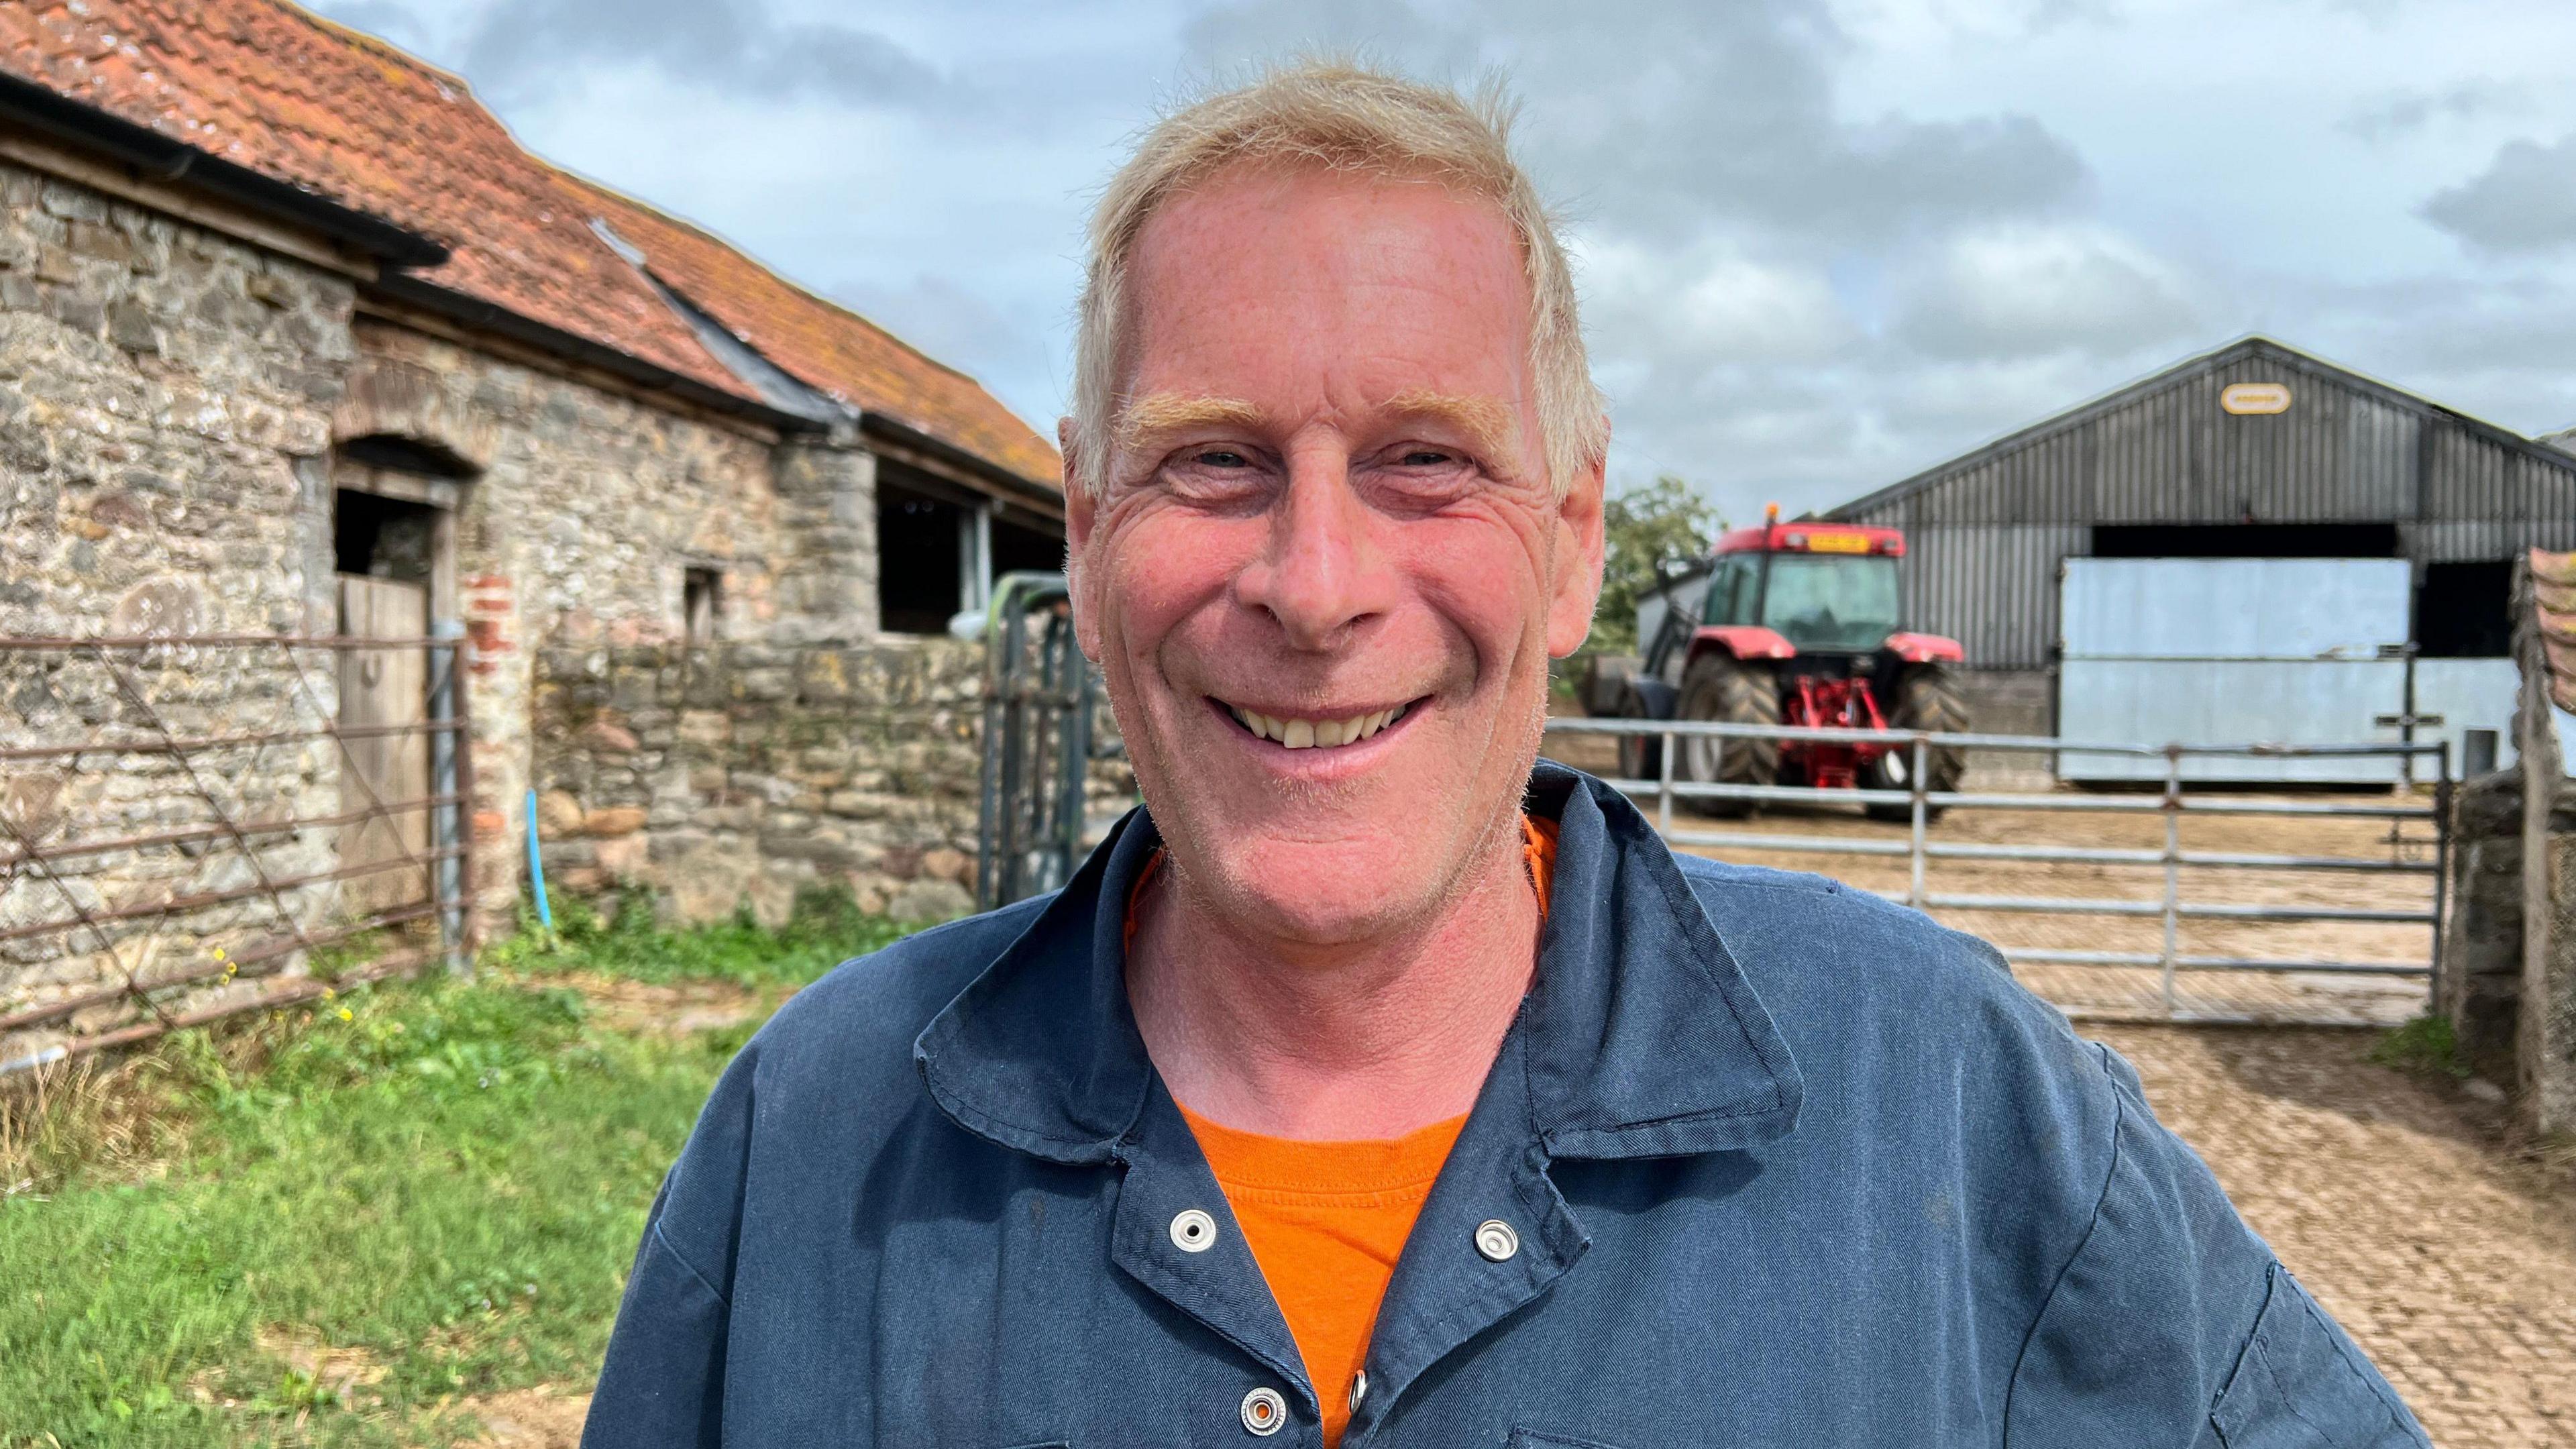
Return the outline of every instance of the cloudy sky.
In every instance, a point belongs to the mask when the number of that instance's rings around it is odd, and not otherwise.
[[[1652,4],[1599,0],[1275,0],[854,4],[812,0],[326,0],[318,8],[460,72],[527,144],[550,158],[710,226],[769,263],[977,376],[1043,431],[1062,408],[1082,213],[1127,136],[1190,87],[1299,50],[1351,47],[1425,77],[1469,79],[1499,67],[1523,99],[1520,146],[1573,225],[1597,373],[1614,400],[1613,484],[1669,471],[1691,479],[1740,520],[1774,499],[1793,511],[1855,496],[2182,357],[2257,330],[2521,432],[2576,425],[2576,6],[2553,0],[1729,0]]]

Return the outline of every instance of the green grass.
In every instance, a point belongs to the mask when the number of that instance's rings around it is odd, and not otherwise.
[[[2376,1063],[2406,1071],[2465,1079],[2472,1075],[2470,1066],[2461,1058],[2452,1022],[2446,1017],[2426,1013],[2386,1031],[2372,1047],[2368,1058]]]
[[[439,1444],[470,1436],[463,1399],[548,1381],[585,1384],[596,1365],[649,1200],[720,1067],[789,989],[898,933],[847,906],[817,897],[782,931],[741,921],[685,932],[663,932],[634,909],[604,921],[568,903],[552,942],[530,929],[490,949],[475,982],[438,978],[361,989],[257,1022],[182,1034],[113,1072],[66,1078],[40,1114],[19,1099],[0,1177],[0,1445]],[[563,979],[735,982],[755,1009],[741,1025],[682,1037],[613,1029]]]

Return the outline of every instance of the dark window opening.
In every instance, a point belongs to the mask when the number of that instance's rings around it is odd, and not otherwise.
[[[894,633],[941,634],[961,605],[960,509],[952,504],[881,483],[878,501],[880,628]]]
[[[2428,563],[2415,602],[2414,636],[2420,657],[2485,658],[2511,655],[2510,595],[2513,569],[2510,560]]]
[[[2392,523],[2277,523],[2096,525],[2092,530],[2091,556],[2103,558],[2324,558],[2397,557],[2401,551],[2397,525]]]
[[[992,570],[994,578],[1016,571],[1061,572],[1065,565],[1065,542],[1060,536],[1003,522],[997,519],[991,525]]]
[[[432,582],[438,510],[429,506],[343,489],[334,493],[335,570],[340,573],[426,584]]]
[[[683,587],[683,616],[685,636],[690,644],[706,644],[716,640],[722,605],[722,576],[716,569],[691,567],[684,570]]]
[[[340,457],[365,466],[435,478],[460,479],[471,477],[476,470],[453,451],[435,444],[388,434],[375,434],[347,440],[335,446]]]

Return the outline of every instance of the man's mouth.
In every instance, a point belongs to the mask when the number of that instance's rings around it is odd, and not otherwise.
[[[1373,737],[1404,718],[1420,701],[1386,709],[1338,718],[1274,716],[1216,700],[1248,732],[1289,749],[1334,748],[1357,743]]]

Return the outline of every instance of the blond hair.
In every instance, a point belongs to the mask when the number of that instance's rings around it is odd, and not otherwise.
[[[1471,97],[1344,62],[1307,61],[1266,71],[1248,85],[1200,98],[1152,126],[1108,184],[1091,221],[1086,281],[1079,306],[1073,408],[1077,455],[1069,460],[1080,486],[1096,494],[1105,481],[1125,399],[1119,395],[1129,258],[1147,222],[1173,198],[1229,167],[1246,164],[1296,165],[1433,180],[1497,205],[1517,236],[1530,289],[1530,360],[1547,472],[1559,497],[1607,450],[1607,424],[1601,396],[1591,379],[1570,269],[1551,214],[1508,148],[1512,108],[1498,84],[1488,82]]]

